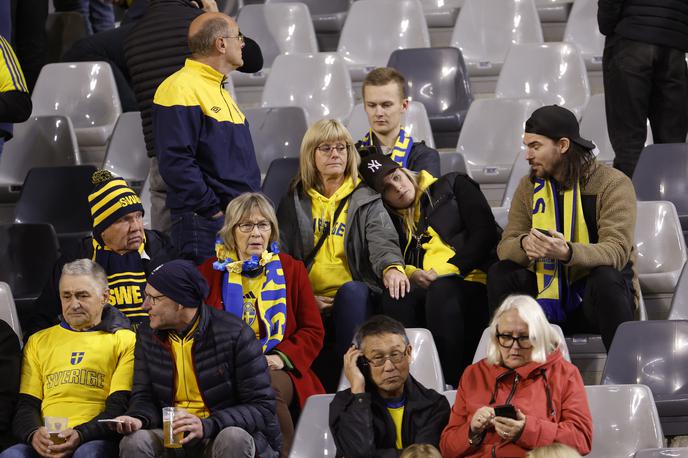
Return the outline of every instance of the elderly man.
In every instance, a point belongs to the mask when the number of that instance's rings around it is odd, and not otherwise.
[[[330,406],[329,423],[337,449],[337,457],[397,457],[402,449],[414,443],[427,443],[438,447],[441,434],[449,419],[450,409],[447,398],[431,389],[427,389],[410,375],[411,350],[404,326],[399,322],[382,314],[371,318],[360,327],[354,339],[355,343],[344,356],[344,370],[351,387],[336,394]]]
[[[126,409],[131,389],[134,366],[135,334],[129,329],[129,322],[123,314],[108,304],[109,292],[107,277],[102,267],[89,259],[81,259],[64,265],[59,284],[63,321],[59,324],[32,335],[24,350],[19,398],[13,424],[14,435],[23,442],[3,452],[2,458],[35,457],[69,457],[79,458],[116,456],[118,436],[98,420],[120,416]],[[52,437],[44,425],[45,417],[64,417],[66,421],[57,437]]]
[[[492,266],[488,273],[488,297],[490,308],[494,311],[507,295],[515,293],[527,294],[535,297],[542,307],[549,321],[562,325],[566,333],[589,332],[601,333],[604,345],[609,348],[618,325],[634,318],[635,299],[640,290],[634,270],[634,231],[636,219],[636,198],[632,183],[624,174],[595,160],[593,143],[580,137],[578,122],[573,112],[555,105],[538,108],[526,122],[523,142],[526,146],[526,157],[531,167],[530,175],[522,178],[513,197],[507,225],[497,249],[500,261]]]
[[[168,187],[167,202],[171,215],[173,241],[185,257],[199,264],[213,255],[216,235],[222,226],[224,210],[231,199],[244,192],[260,190],[260,174],[247,121],[230,95],[222,86],[228,74],[243,65],[242,51],[244,40],[236,21],[221,13],[203,13],[191,23],[188,33],[192,57],[186,60],[184,67],[167,78],[156,90],[153,108],[153,129],[160,174]]]
[[[41,295],[34,304],[34,320],[25,320],[32,325],[25,331],[29,334],[57,323],[60,311],[57,287],[62,267],[67,262],[81,258],[90,258],[105,269],[111,291],[109,303],[117,308],[127,316],[135,329],[142,322],[147,320],[147,312],[142,308],[146,279],[151,270],[161,264],[176,257],[177,252],[172,246],[168,237],[156,231],[144,230],[143,217],[144,210],[139,197],[122,178],[114,177],[106,169],[95,172],[92,178],[94,188],[88,199],[90,204],[93,221],[93,237],[85,238],[75,249],[63,251],[53,270],[53,274],[45,286]]]
[[[176,414],[171,428],[174,434],[186,434],[181,442],[188,456],[267,458],[278,456],[281,441],[274,396],[265,358],[253,331],[234,315],[208,307],[202,302],[208,291],[207,283],[191,261],[176,260],[162,265],[150,274],[144,307],[150,314],[150,323],[139,327],[136,348],[133,398],[126,415],[116,418],[123,422],[116,425],[117,431],[128,435],[120,442],[120,456],[134,458],[159,456],[164,453],[161,408],[169,406],[183,408],[182,412]]]

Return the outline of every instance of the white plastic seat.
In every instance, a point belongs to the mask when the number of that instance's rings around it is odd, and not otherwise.
[[[295,434],[293,444],[289,456],[291,458],[335,457],[336,453],[336,447],[329,426],[329,406],[334,397],[334,394],[325,394],[323,395],[311,395],[306,401],[295,430]]]
[[[666,457],[681,458],[688,458],[688,448],[677,448],[659,448],[647,449],[641,450],[635,453],[634,458],[662,458]]]
[[[439,151],[440,161],[440,171],[441,175],[453,172],[458,172],[470,176],[465,158],[461,153],[453,151]]]
[[[309,126],[322,118],[335,118],[343,121],[347,120],[353,108],[353,96],[349,74],[342,57],[335,53],[317,53],[313,54],[284,54],[277,57],[265,84],[262,97],[261,107],[299,106],[304,108]]]
[[[438,27],[451,27],[454,25],[457,15],[464,4],[464,0],[421,0],[421,2],[426,22],[429,28]]]
[[[604,48],[605,37],[600,33],[597,21],[597,0],[576,0],[573,5],[569,15],[564,34],[563,41],[573,43],[577,45],[582,55],[588,70],[599,71],[602,67],[602,56]]]
[[[492,207],[491,209],[496,222],[503,229],[505,229],[508,222],[509,207],[499,206],[501,207]]]
[[[445,383],[439,358],[432,335],[429,330],[422,328],[407,328],[406,331],[409,343],[412,347],[412,361],[410,365],[410,374],[425,387],[441,393],[445,390]],[[340,391],[350,387],[348,381],[342,372],[337,390]]]
[[[116,176],[124,178],[130,186],[137,190],[141,189],[148,173],[149,163],[142,127],[140,112],[127,112],[120,115],[114,129],[106,151],[104,168],[110,171]]]
[[[422,103],[415,101],[411,101],[406,112],[403,116],[402,121],[402,125],[407,133],[413,137],[415,142],[425,141],[427,146],[434,148],[435,145],[429,120],[425,107]],[[358,103],[354,108],[347,124],[348,129],[355,140],[361,139],[369,131],[370,127],[363,103]]]
[[[111,134],[118,117],[122,111],[118,92],[112,71],[108,62],[76,62],[46,64],[41,70],[32,95],[33,115],[63,115],[69,117],[74,127],[79,147],[104,147]]]
[[[302,3],[306,4],[310,12],[314,27],[317,32],[340,32],[344,24],[350,6],[351,0],[301,0]],[[265,0],[265,4],[291,2],[294,0]]]
[[[543,35],[534,0],[466,0],[465,4],[460,11],[450,39],[450,46],[461,49],[466,65],[471,76],[490,76],[499,74],[509,49],[513,43],[543,43]]]
[[[524,154],[519,154],[514,161],[506,186],[502,202],[502,207],[510,208],[513,197],[518,186],[522,178],[530,173],[530,166]]]
[[[659,417],[651,390],[645,385],[591,385],[585,387],[592,416],[593,430],[592,436],[593,440],[591,453],[586,456],[589,458],[631,458],[639,449],[663,447],[663,436]]]
[[[456,398],[456,394],[457,390],[448,390],[443,393],[450,405],[450,409],[454,405]]]
[[[252,74],[247,74],[239,72],[232,72],[232,79],[235,86],[261,86],[265,84],[265,80],[275,58],[281,53],[318,53],[318,48],[315,33],[308,7],[302,3],[274,3],[270,4],[258,4],[246,5],[239,11],[237,22],[241,30],[250,31],[250,36],[260,46],[263,57],[263,69],[259,72]]]
[[[257,160],[261,173],[266,173],[272,161],[278,158],[299,158],[301,142],[308,127],[304,110],[300,107],[277,107],[273,108],[254,108],[243,110],[249,125]]]
[[[522,157],[526,154],[523,142],[524,123],[529,118],[533,111],[543,105],[539,101],[531,99],[477,99],[471,104],[458,140],[457,151],[463,154],[466,160],[470,174],[479,183],[506,183],[516,157]]]
[[[0,281],[0,319],[9,324],[18,336],[20,342],[22,342],[22,331],[14,301],[11,290],[8,284]]]
[[[637,260],[636,269],[643,294],[650,294],[673,293],[675,289],[687,258],[686,247],[677,213],[673,203],[666,201],[642,201],[637,203],[637,213],[635,233],[635,243],[637,250]]]
[[[141,202],[143,206],[144,210],[144,219],[143,217],[144,224],[145,229],[152,229],[151,216],[151,197],[149,181],[150,180],[146,179],[143,185],[140,195]]]
[[[490,339],[490,329],[489,327],[484,330],[477,348],[473,359],[473,363],[476,363],[483,359],[487,357],[487,352]],[[562,341],[562,345],[561,349],[564,357],[567,361],[571,361],[569,353],[564,336],[562,329],[556,324],[551,324],[551,325],[559,335]]]
[[[430,41],[429,34],[421,6],[418,0],[358,0],[352,5],[341,33],[340,39],[337,51],[344,59],[349,69],[353,81],[362,81],[367,73],[376,67],[385,67],[391,53],[397,49],[430,47]]]
[[[574,3],[574,0],[536,0],[536,2],[538,13],[542,22],[566,22],[571,8],[571,4]]]
[[[573,111],[579,119],[581,114],[588,102],[590,95],[589,83],[585,65],[579,51],[576,46],[569,43],[552,43],[541,44],[518,44],[512,45],[503,66],[498,79],[495,94],[497,98],[521,98],[525,97],[539,99],[546,105],[556,104]]]

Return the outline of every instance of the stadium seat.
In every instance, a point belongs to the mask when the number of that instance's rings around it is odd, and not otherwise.
[[[674,292],[668,317],[669,320],[688,320],[688,263],[684,266],[675,289]]]
[[[276,209],[283,197],[287,194],[289,186],[292,180],[297,174],[299,170],[299,158],[279,158],[273,160],[268,169],[262,185],[262,193],[269,197]]]
[[[592,416],[593,424],[593,440],[591,453],[585,456],[589,458],[632,458],[639,449],[663,447],[663,436],[660,421],[651,391],[646,385],[594,385],[585,387]]]
[[[415,142],[424,141],[428,147],[434,148],[435,145],[427,113],[424,105],[417,101],[410,101],[407,111],[403,116],[402,121],[402,125],[407,133],[413,137]],[[366,112],[363,104],[360,103],[355,106],[347,123],[347,127],[356,142],[361,139],[370,129]]]
[[[386,65],[391,53],[396,49],[430,47],[430,41],[429,34],[421,6],[418,0],[359,0],[352,4],[342,30],[337,51],[344,59],[349,69],[353,81],[362,81],[367,73],[375,67],[382,67]]]
[[[496,222],[502,229],[506,228],[508,221],[509,207],[505,207],[492,207],[491,209]]]
[[[651,449],[647,449],[641,450],[635,453],[634,458],[665,458],[669,457],[676,458],[688,458],[688,448],[655,448]]]
[[[249,32],[251,37],[260,46],[263,57],[263,69],[259,72],[252,74],[247,74],[239,72],[231,72],[231,78],[235,86],[261,86],[265,84],[265,80],[276,57],[283,53],[318,53],[318,48],[315,33],[308,7],[302,3],[274,3],[270,4],[256,4],[246,5],[240,9],[237,20],[240,29]]]
[[[457,48],[447,47],[445,48],[421,48],[396,50],[389,57],[387,66],[397,69],[407,79],[407,93],[411,99],[423,103],[426,109],[435,138],[435,144],[439,147],[453,147],[464,122],[468,110],[473,100],[470,84],[461,52]],[[455,139],[447,145],[440,139],[444,136]]]
[[[104,148],[111,134],[118,117],[122,111],[116,84],[110,65],[106,62],[77,62],[73,63],[57,63],[45,65],[41,70],[32,95],[33,115],[63,115],[69,117],[74,127],[79,147],[100,147]]]
[[[17,335],[21,346],[23,335],[18,315],[13,298],[11,289],[7,283],[0,282],[0,319],[7,322]]]
[[[525,154],[519,154],[516,158],[512,166],[509,176],[502,201],[502,207],[506,208],[510,208],[512,199],[519,184],[522,178],[530,173],[530,167],[529,163],[525,158]]]
[[[410,367],[410,371],[411,375],[427,388],[431,388],[440,393],[445,390],[445,383],[439,358],[433,337],[429,330],[421,328],[407,328],[406,331],[409,342],[412,347],[412,361]],[[350,387],[348,381],[342,372],[338,388],[338,392]]]
[[[107,147],[105,156],[104,167],[115,175],[124,178],[130,186],[139,193],[147,176],[150,162],[147,152],[142,127],[140,112],[128,112],[120,114]]]
[[[69,119],[64,116],[35,116],[22,123],[14,124],[14,137],[4,145],[0,159],[0,201],[14,202],[18,199],[22,184],[29,170],[33,167],[62,166],[75,165],[79,164],[81,160],[73,127]]]
[[[461,49],[470,76],[495,76],[499,74],[509,49],[513,43],[543,43],[543,35],[534,0],[466,0],[465,4],[460,11],[454,27],[450,41],[451,46]]]
[[[524,123],[529,118],[533,111],[543,105],[539,101],[531,99],[478,99],[473,102],[469,110],[458,141],[457,150],[463,154],[466,159],[471,176],[480,184],[493,183],[506,183],[515,160],[525,156],[525,147],[523,143]]]
[[[498,79],[495,94],[497,98],[520,98],[525,97],[539,99],[546,105],[555,104],[565,107],[574,112],[579,119],[588,102],[590,95],[588,78],[584,62],[576,46],[569,43],[552,43],[541,44],[518,44],[512,45],[503,66]]]
[[[339,32],[341,31],[347,16],[351,0],[301,0],[300,2],[306,4],[310,12],[314,28],[316,32]],[[282,3],[287,2],[291,3],[295,0],[265,0],[266,4]]]
[[[429,28],[443,27],[442,28],[452,27],[455,23],[457,15],[464,4],[464,0],[421,0],[421,3],[426,22]]]
[[[648,321],[622,323],[617,330],[608,355],[602,378],[602,384],[640,383],[648,386],[652,392],[662,425],[663,434],[671,436],[688,434],[688,386],[684,383],[688,377],[688,354],[685,350],[685,346],[688,341],[688,320],[654,320]]]
[[[441,174],[444,175],[453,172],[459,172],[470,176],[470,174],[463,154],[455,151],[439,151],[440,159]]]
[[[536,0],[536,5],[541,22],[566,22],[571,8],[571,4],[574,3],[574,0]]]
[[[63,54],[78,40],[88,35],[86,21],[84,17],[80,12],[73,11],[67,12],[52,12],[47,16],[45,24],[47,50],[46,61],[48,63],[59,62]]]
[[[266,173],[272,161],[279,158],[298,158],[302,139],[308,127],[304,110],[300,107],[291,107],[259,108],[245,109],[244,113],[248,122],[259,167],[262,173]]]
[[[148,177],[144,182],[140,196],[142,204],[144,208],[144,227],[147,229],[152,229],[151,220],[151,198],[150,187]]]
[[[575,44],[577,45],[585,62],[586,66],[589,71],[600,71],[602,68],[602,56],[604,48],[605,37],[600,33],[597,21],[597,0],[576,0],[573,4],[568,19],[564,33],[563,41]]]
[[[444,395],[447,399],[450,405],[450,409],[454,404],[455,403],[457,390],[448,390],[443,392]]]
[[[343,121],[347,120],[353,108],[353,96],[349,74],[342,58],[337,53],[318,53],[314,54],[299,54],[279,55],[275,60],[264,87],[262,98],[262,107],[300,106],[305,110],[309,126],[322,118],[335,118]]]
[[[332,435],[329,426],[329,406],[334,397],[334,394],[325,394],[321,395],[313,395],[308,398],[301,413],[295,432],[293,444],[289,456],[291,458],[335,457],[336,453],[336,449]]]
[[[487,353],[490,339],[490,329],[489,327],[484,330],[477,348],[473,359],[473,363],[476,363],[483,359],[487,357]],[[562,339],[562,352],[565,359],[570,362],[571,361],[570,357],[562,329],[558,325],[552,324],[552,326]]]

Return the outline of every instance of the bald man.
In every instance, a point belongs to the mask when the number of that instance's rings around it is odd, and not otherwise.
[[[244,39],[236,22],[225,14],[215,12],[199,15],[190,25],[188,33],[189,47],[192,54],[183,67],[163,81],[156,91],[153,103],[153,130],[160,174],[168,188],[166,204],[170,211],[172,223],[171,233],[173,241],[184,257],[199,263],[214,255],[215,236],[223,224],[224,209],[232,199],[243,192],[260,190],[260,174],[248,125],[244,115],[223,85],[229,73],[243,65],[242,52]]]

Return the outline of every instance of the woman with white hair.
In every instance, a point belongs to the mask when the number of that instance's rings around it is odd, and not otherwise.
[[[443,457],[524,457],[527,451],[557,442],[571,446],[583,455],[590,453],[592,437],[592,421],[583,382],[577,368],[564,359],[561,349],[562,342],[557,332],[551,327],[538,303],[528,295],[508,296],[495,313],[490,326],[491,338],[486,358],[468,367],[461,378],[449,423],[442,434],[440,446]]]

